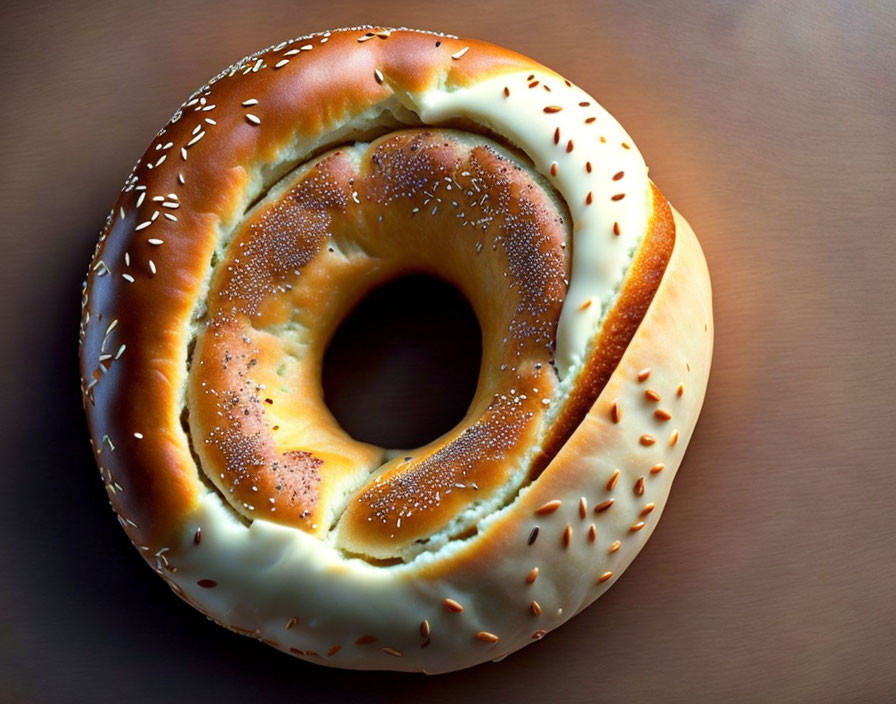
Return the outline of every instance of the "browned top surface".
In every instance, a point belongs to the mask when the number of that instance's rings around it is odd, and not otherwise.
[[[292,34],[372,19],[370,6],[329,4],[163,3],[138,8],[100,4],[48,10],[32,2],[6,6],[2,26],[4,68],[3,187],[0,191],[6,243],[2,278],[6,343],[4,522],[2,685],[12,701],[111,698],[243,699],[264,692],[312,701],[337,698],[447,701],[615,700],[883,700],[896,686],[891,664],[896,628],[896,540],[887,520],[896,487],[890,371],[896,346],[891,265],[896,100],[890,87],[896,64],[896,11],[835,2],[599,3],[568,7],[507,1],[433,7],[382,0],[374,21],[439,29],[509,45],[556,69],[594,94],[624,124],[648,159],[652,178],[698,231],[713,277],[717,333],[713,370],[704,411],[657,533],[618,585],[586,612],[538,644],[496,665],[433,679],[317,670],[219,629],[176,600],[136,555],[109,511],[85,437],[76,368],[77,290],[97,233],[133,161],[185,96],[234,59]]]
[[[192,362],[188,396],[192,441],[206,475],[238,512],[326,536],[334,514],[344,508],[338,545],[353,553],[389,558],[414,541],[428,538],[474,502],[499,497],[536,437],[556,383],[550,348],[565,293],[568,264],[566,255],[567,219],[526,171],[487,143],[450,130],[417,129],[392,132],[356,152],[357,168],[342,147],[326,154],[270,203],[266,202],[238,231],[216,271]],[[444,436],[420,448],[408,448],[388,464],[375,448],[352,441],[336,426],[320,395],[320,360],[324,346],[352,302],[375,285],[408,272],[427,272],[456,284],[468,296],[481,321],[485,351],[478,389],[464,420]],[[427,206],[434,192],[450,194],[442,208]],[[287,323],[302,330],[296,337],[276,331]],[[345,505],[342,494],[358,492]],[[385,464],[375,479],[369,472]]]

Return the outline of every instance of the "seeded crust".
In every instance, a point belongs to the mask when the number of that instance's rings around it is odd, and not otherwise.
[[[119,520],[143,556],[181,596],[222,625],[256,636],[289,654],[342,667],[446,671],[497,658],[541,637],[602,594],[637,553],[654,527],[701,407],[713,348],[709,278],[695,237],[654,186],[647,230],[616,299],[565,400],[561,399],[537,448],[531,432],[515,432],[523,450],[483,475],[483,486],[507,484],[508,468],[521,469],[489,519],[478,518],[460,539],[391,568],[394,555],[398,510],[381,508],[403,492],[399,462],[394,462],[398,494],[386,483],[359,488],[358,476],[383,462],[382,450],[353,442],[324,414],[305,419],[317,442],[329,427],[349,479],[326,483],[333,458],[268,439],[246,451],[239,440],[269,429],[278,400],[258,387],[238,389],[236,405],[248,410],[224,443],[214,442],[225,429],[213,421],[225,401],[203,393],[241,365],[283,350],[283,336],[246,336],[234,322],[241,315],[266,333],[288,324],[289,299],[243,296],[255,308],[236,311],[215,304],[215,292],[227,291],[227,280],[209,281],[210,262],[220,273],[229,242],[238,242],[252,193],[281,189],[280,177],[299,163],[311,164],[307,177],[342,183],[328,207],[345,210],[344,193],[362,200],[366,191],[343,186],[374,171],[372,160],[326,149],[367,139],[399,156],[415,138],[434,145],[440,136],[425,129],[397,138],[388,135],[416,121],[393,102],[387,111],[370,112],[393,94],[417,93],[432,85],[467,86],[505,73],[533,71],[563,79],[523,56],[491,45],[412,31],[358,28],[302,38],[247,58],[191,97],[138,162],[107,222],[85,284],[81,333],[82,392],[100,472]],[[376,238],[352,251],[324,252],[293,264],[310,275],[294,287],[293,303],[311,300],[303,286],[325,280],[335,270],[356,274],[359,284],[322,310],[312,350],[300,390],[313,390],[327,332],[366,291],[411,263],[372,268],[365,263]],[[550,354],[539,338],[526,352],[522,382],[525,413],[545,418],[540,392],[552,400],[559,383],[547,374]],[[484,330],[500,329],[494,287],[461,274],[465,261],[440,263],[472,301]],[[273,460],[299,478],[279,516],[260,515],[279,500],[278,481],[233,484],[246,464]],[[441,500],[404,526],[405,546],[438,531],[467,504]],[[502,356],[485,341],[481,382],[465,424],[507,389],[496,377]],[[244,534],[280,545],[263,582],[238,560]],[[536,193],[541,222],[532,241],[552,252],[567,233],[551,225],[567,215]],[[551,301],[540,320],[548,332],[557,326],[556,285],[567,273],[563,256],[545,285]],[[465,171],[474,150],[460,138],[446,142],[447,157]],[[280,591],[277,577],[301,554],[303,580]],[[219,495],[230,501],[232,515],[226,531],[209,503]],[[445,126],[492,135],[490,127],[456,119]],[[412,459],[424,469],[444,437]],[[389,182],[372,175],[370,188],[381,202]],[[223,365],[223,354],[240,359],[236,366],[206,374],[209,364]],[[320,542],[340,515],[340,524],[328,544]],[[383,608],[357,609],[361,595]],[[301,60],[301,71],[287,72],[291,62]],[[300,345],[302,329],[288,331]],[[222,349],[222,336],[237,347]],[[264,202],[252,213],[263,218]]]
[[[437,532],[475,501],[488,500],[503,490],[532,445],[557,385],[550,352],[568,278],[566,217],[522,166],[491,142],[450,130],[406,130],[388,134],[366,147],[340,148],[321,157],[273,202],[266,203],[243,224],[230,246],[210,291],[207,318],[193,357],[188,398],[194,446],[207,476],[242,516],[287,524],[322,537],[329,531],[334,514],[340,513],[339,544],[349,552],[381,559],[396,558],[404,548]],[[403,453],[370,476],[386,460],[384,450],[353,441],[336,423],[324,406],[319,378],[325,344],[354,301],[378,283],[408,272],[428,272],[457,284],[468,295],[482,322],[486,349],[477,394],[459,427],[426,447]],[[429,203],[440,185],[448,200],[440,210]],[[359,490],[341,513],[343,494]]]

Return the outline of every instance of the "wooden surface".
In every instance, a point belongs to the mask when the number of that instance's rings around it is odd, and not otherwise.
[[[896,688],[896,541],[892,509],[896,491],[896,428],[894,291],[896,10],[892,4],[849,2],[487,2],[433,4],[387,0],[366,6],[357,2],[177,3],[5,3],[0,17],[2,204],[3,446],[0,595],[0,697],[8,701],[246,701],[269,697],[287,701],[624,701],[890,701]],[[546,639],[497,664],[436,678],[336,671],[307,665],[213,626],[171,594],[131,548],[107,505],[87,443],[77,384],[76,347],[80,283],[102,222],[132,164],[183,98],[223,66],[262,46],[303,32],[367,21],[432,28],[500,43],[529,54],[584,87],[620,119],[646,155],[654,179],[700,235],[712,273],[717,327],[716,350],[706,406],[661,523],[641,556],[608,595]]]

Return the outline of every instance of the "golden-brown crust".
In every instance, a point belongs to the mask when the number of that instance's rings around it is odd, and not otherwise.
[[[94,258],[85,292],[81,369],[88,420],[102,473],[123,488],[110,496],[117,513],[127,517],[127,531],[137,545],[162,545],[180,517],[193,506],[201,489],[186,436],[179,419],[182,390],[179,383],[186,360],[186,328],[204,285],[207,267],[218,244],[220,227],[240,216],[252,170],[277,161],[281,149],[304,136],[327,135],[335,125],[386,99],[391,91],[418,91],[441,80],[461,84],[504,71],[539,67],[528,58],[490,44],[393,29],[385,40],[381,27],[316,35],[293,44],[298,51],[280,69],[281,54],[271,50],[252,56],[194,95],[152,143],[114,206]],[[389,90],[374,80],[376,71],[389,75]],[[151,201],[153,195],[177,194],[177,200]],[[451,57],[469,47],[461,62]],[[265,130],[257,130],[253,117],[264,122]],[[106,438],[123,449],[116,455]],[[189,208],[164,206],[188,202]],[[114,358],[123,344],[126,352]]]
[[[565,251],[567,226],[562,214],[526,171],[481,139],[451,131],[415,130],[392,132],[362,151],[357,169],[344,147],[328,154],[302,172],[298,180],[247,218],[223,255],[212,283],[192,362],[188,398],[191,436],[204,473],[239,513],[249,519],[262,518],[325,535],[346,487],[361,487],[341,518],[340,543],[350,551],[384,558],[440,529],[472,502],[487,500],[500,491],[533,442],[555,385],[548,342],[554,338],[569,274]],[[375,484],[368,476],[383,454],[344,435],[323,404],[316,358],[347,307],[333,305],[334,299],[353,299],[382,279],[411,271],[429,271],[461,285],[482,313],[487,355],[475,400],[465,422],[430,446],[411,451],[377,473]],[[431,205],[434,191],[451,198],[440,207]]]

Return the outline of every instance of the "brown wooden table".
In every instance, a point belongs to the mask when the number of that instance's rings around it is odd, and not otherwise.
[[[8,2],[0,13],[2,226],[3,438],[0,599],[0,698],[12,701],[251,701],[268,697],[289,701],[889,701],[896,689],[896,415],[893,235],[896,218],[896,6],[873,2],[493,2],[424,4],[399,0],[357,2],[328,2],[83,4]],[[80,283],[104,217],[133,161],[185,96],[223,66],[262,46],[303,32],[366,21],[431,28],[506,44],[555,68],[596,96],[626,126],[649,161],[652,176],[701,236],[713,278],[717,331],[713,373],[704,411],[659,529],[629,571],[603,599],[543,641],[497,664],[438,678],[338,671],[307,665],[213,626],[171,594],[132,549],[107,506],[86,439],[77,384],[76,349]]]

